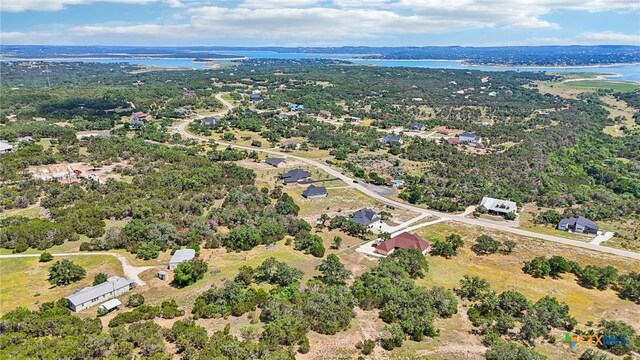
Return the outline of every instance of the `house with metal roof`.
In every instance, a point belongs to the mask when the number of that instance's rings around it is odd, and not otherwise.
[[[107,281],[95,286],[86,287],[77,291],[73,294],[66,297],[68,303],[68,307],[73,311],[78,312],[98,304],[102,302],[119,296],[130,291],[134,287],[134,282],[125,278],[114,276],[108,279]]]
[[[175,251],[175,252],[172,256],[169,263],[169,270],[173,270],[177,267],[179,263],[190,261],[195,257],[195,250],[193,249],[182,249]]]
[[[279,177],[283,182],[286,186],[286,184],[296,183],[301,180],[305,179],[311,176],[311,173],[307,171],[300,169],[293,169],[293,170],[280,174]]]
[[[412,122],[414,123],[410,124],[410,129],[412,130],[419,131],[423,131],[425,128],[424,124],[423,124],[419,122]]]
[[[327,192],[326,187],[317,187],[313,185],[309,185],[309,187],[303,191],[302,196],[308,199],[318,198],[322,198],[328,196]]]
[[[4,153],[8,153],[13,151],[14,146],[10,144],[7,142],[0,142],[0,154]]]
[[[208,117],[203,119],[202,122],[203,125],[209,127],[213,127],[217,125],[219,121],[218,119],[212,117]]]
[[[264,162],[272,166],[279,168],[286,166],[286,160],[283,158],[266,158]]]
[[[109,312],[116,309],[122,305],[122,303],[117,299],[112,299],[107,301],[100,305],[99,304],[98,311],[101,312]]]
[[[289,107],[291,111],[303,111],[304,109],[304,105],[302,104],[298,104],[294,103],[289,106]]]
[[[430,248],[430,244],[419,236],[417,235],[406,232],[404,232],[398,235],[380,243],[375,246],[376,247],[375,252],[382,255],[389,255],[397,249],[418,249],[421,253],[426,254]]]
[[[491,214],[503,216],[509,213],[517,213],[517,205],[514,201],[498,199],[487,197],[483,197],[481,202],[480,207],[485,209],[489,213]]]
[[[262,99],[260,93],[253,93],[255,94],[251,94],[250,97],[251,102],[260,102]]]
[[[471,143],[480,144],[482,143],[482,139],[481,136],[472,133],[466,132],[463,133],[458,136],[459,141],[464,143],[465,142]]]
[[[565,218],[561,219],[557,227],[558,230],[567,231],[572,231],[577,233],[581,233],[596,234],[599,229],[597,225],[592,221],[582,216],[573,216],[575,217]]]
[[[381,217],[373,210],[368,208],[364,208],[355,212],[350,216],[350,220],[363,226],[369,228],[373,228],[381,226]]]
[[[403,142],[402,138],[400,136],[394,135],[387,135],[380,139],[380,141],[383,145],[398,144],[402,144]]]

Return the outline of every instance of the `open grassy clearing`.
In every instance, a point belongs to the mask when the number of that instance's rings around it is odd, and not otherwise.
[[[579,286],[572,274],[565,274],[559,279],[536,279],[522,272],[523,262],[538,256],[562,255],[569,260],[577,261],[582,267],[590,264],[602,266],[611,265],[617,268],[621,274],[640,268],[640,261],[622,258],[535,239],[527,238],[456,223],[442,223],[418,230],[418,233],[427,239],[442,238],[451,233],[456,233],[462,236],[465,241],[465,246],[457,257],[450,259],[435,257],[429,257],[430,270],[426,277],[418,282],[427,286],[443,286],[447,288],[454,288],[463,275],[474,275],[487,279],[495,291],[514,290],[524,293],[530,300],[535,301],[546,295],[551,295],[568,304],[572,314],[581,324],[590,321],[598,322],[602,318],[621,320],[632,324],[636,329],[640,329],[640,307],[629,301],[619,299],[613,290],[600,291]],[[517,247],[511,255],[496,254],[487,256],[477,256],[470,249],[476,238],[483,234],[487,234],[500,241],[510,239],[517,242]]]
[[[123,274],[121,265],[115,257],[111,256],[73,256],[68,258],[85,269],[88,275],[82,280],[65,287],[54,287],[48,283],[48,269],[55,261],[63,259],[56,256],[52,262],[40,263],[38,257],[0,259],[0,302],[0,313],[4,313],[21,306],[36,308],[40,304],[50,301],[54,301],[71,294],[77,289],[91,284],[95,275],[102,272],[110,276]]]
[[[36,203],[25,208],[21,209],[12,209],[0,211],[0,219],[8,217],[20,216],[30,218],[36,218],[40,216],[39,207]]]
[[[577,80],[575,81],[566,81],[558,83],[557,82],[557,86],[561,88],[578,89],[590,90],[605,89],[611,89],[615,91],[627,92],[635,90],[640,89],[640,85],[636,83],[627,81],[605,80]]]
[[[520,228],[539,233],[561,237],[573,240],[576,240],[588,242],[592,240],[596,235],[589,235],[574,233],[569,233],[571,232],[557,230],[554,225],[547,225],[537,224],[533,221],[538,214],[551,209],[551,208],[538,207],[538,206],[532,203],[528,203],[523,206],[518,216],[520,223]],[[564,209],[556,208],[555,210],[562,213]]]
[[[600,96],[601,100],[605,103],[605,108],[609,113],[609,119],[622,118],[622,121],[614,125],[607,126],[602,130],[607,134],[619,137],[624,136],[625,133],[622,127],[626,127],[628,129],[632,129],[638,127],[633,118],[636,110],[632,108],[624,101],[618,100],[611,96]]]

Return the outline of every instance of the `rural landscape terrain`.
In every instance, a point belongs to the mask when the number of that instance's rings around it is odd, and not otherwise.
[[[120,62],[69,61],[11,60],[0,64],[0,358],[21,359],[628,359],[640,358],[640,84],[606,79],[599,73],[496,71],[370,66],[334,59],[246,59],[209,63],[204,69],[163,68]],[[532,60],[514,56],[495,61],[493,51],[484,50],[469,58],[470,63],[527,64]],[[433,49],[357,53],[361,58],[410,59]],[[624,47],[613,62],[636,60],[637,47]],[[591,54],[572,61],[580,65],[590,64]],[[26,47],[16,53],[31,57],[34,49]],[[64,47],[58,52],[77,56]],[[532,56],[546,57],[544,49]]]

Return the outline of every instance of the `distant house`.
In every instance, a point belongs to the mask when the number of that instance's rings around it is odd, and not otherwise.
[[[289,117],[289,115],[285,113],[281,113],[276,115],[276,118],[283,120],[287,120]]]
[[[595,223],[588,219],[582,216],[574,216],[576,217],[565,218],[561,220],[557,226],[558,230],[568,231],[570,230],[577,233],[588,233],[593,234],[597,233],[599,228]]]
[[[387,135],[380,139],[380,142],[384,145],[398,144],[402,144],[403,142],[402,138],[400,136],[392,135]]]
[[[304,106],[305,105],[301,104],[293,103],[295,104],[291,104],[289,107],[291,111],[304,111]]]
[[[129,124],[130,126],[130,128],[139,128],[143,126],[144,126],[145,122],[137,118],[132,117]]]
[[[296,183],[301,180],[305,179],[311,176],[311,173],[307,171],[300,169],[293,169],[293,170],[280,174],[279,177],[283,182],[286,186],[286,184]]]
[[[117,299],[112,299],[105,302],[98,307],[98,310],[106,313],[116,309],[122,305],[122,303]]]
[[[286,149],[298,149],[301,145],[301,141],[296,139],[286,139],[282,141],[281,141],[279,145],[281,148]]]
[[[395,188],[400,188],[404,186],[404,180],[399,179],[395,179],[393,180],[389,180],[384,184],[386,185]]]
[[[242,115],[251,115],[256,113],[256,111],[250,109],[246,109],[242,111]]]
[[[412,130],[421,131],[423,131],[425,128],[424,124],[417,122],[415,122],[411,124],[410,127]]]
[[[172,256],[169,263],[169,270],[174,270],[180,263],[190,261],[195,257],[195,250],[193,249],[182,249],[175,251],[175,252]]]
[[[322,198],[327,196],[327,191],[325,187],[317,187],[313,185],[309,185],[309,187],[303,191],[302,196],[308,199],[318,198]]]
[[[0,142],[0,154],[5,153],[9,153],[13,151],[14,146],[6,142]]]
[[[174,109],[174,113],[181,115],[185,115],[189,113],[189,110],[187,108],[183,107],[179,107],[179,108]]]
[[[16,140],[20,143],[23,142],[31,142],[35,141],[33,137],[31,136],[22,136],[24,137],[20,137]]]
[[[251,94],[250,97],[250,101],[255,103],[256,102],[260,102],[262,99],[260,93],[256,93],[258,94]]]
[[[204,118],[201,123],[205,126],[209,127],[213,127],[217,125],[219,121],[218,119],[211,117],[207,118]]]
[[[477,144],[481,144],[482,142],[482,138],[478,135],[472,133],[466,132],[464,132],[458,136],[460,142],[468,142]]]
[[[345,121],[347,121],[353,124],[355,124],[360,123],[362,119],[360,117],[350,116],[346,118],[345,117]]]
[[[148,120],[148,114],[147,114],[143,112],[134,112],[131,116],[131,122],[138,121],[144,122],[144,121]]]
[[[517,206],[515,202],[507,200],[498,199],[487,197],[483,197],[480,206],[481,207],[487,210],[488,213],[503,216],[511,212],[515,214],[517,211]]]
[[[86,287],[77,291],[73,294],[66,297],[68,303],[68,307],[74,312],[78,312],[93,306],[105,300],[111,299],[130,291],[134,285],[133,281],[117,276],[112,276],[104,282],[95,286]]]
[[[280,168],[286,166],[286,162],[284,158],[267,158],[265,159],[265,163],[266,163],[277,168]]]
[[[318,116],[326,119],[330,119],[332,117],[332,113],[328,111],[322,110],[318,112]]]
[[[457,145],[461,143],[460,139],[456,137],[454,137],[446,140],[446,141],[448,144]]]
[[[368,208],[364,208],[355,212],[351,215],[350,220],[363,226],[371,229],[376,228],[380,228],[382,224],[380,215],[379,215],[373,210]]]
[[[404,232],[398,235],[380,243],[376,247],[375,252],[382,255],[389,255],[397,249],[416,249],[425,254],[427,253],[430,247],[430,244],[419,236],[417,235],[406,232]]]
[[[438,133],[445,135],[450,135],[452,132],[452,130],[447,128],[448,127],[439,127],[437,131],[438,131]]]

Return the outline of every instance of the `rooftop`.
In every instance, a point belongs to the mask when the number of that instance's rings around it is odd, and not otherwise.
[[[350,220],[362,225],[367,226],[374,222],[374,218],[375,219],[377,214],[374,210],[366,208],[364,208],[357,211],[352,214]]]
[[[427,250],[429,247],[429,243],[417,235],[406,232],[402,233],[379,244],[375,249],[388,252],[396,248],[413,249],[417,249],[421,251],[421,252]]]
[[[517,205],[514,201],[498,199],[487,197],[483,197],[480,205],[490,211],[500,212],[504,213],[509,212],[513,212],[517,211]]]
[[[106,282],[93,286],[84,288],[65,298],[76,306],[92,300],[118,289],[133,285],[133,281],[117,276],[109,278]]]
[[[175,252],[172,256],[170,260],[170,263],[177,263],[184,262],[192,260],[195,256],[195,250],[193,249],[180,249]]]
[[[308,197],[313,196],[324,195],[328,194],[325,187],[317,187],[313,185],[309,185],[309,187],[303,191],[303,196]]]

